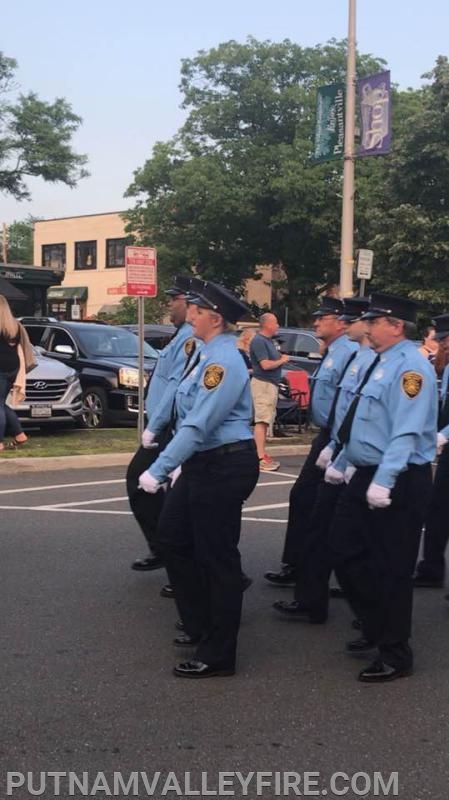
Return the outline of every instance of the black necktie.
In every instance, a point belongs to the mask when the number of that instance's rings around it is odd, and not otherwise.
[[[449,424],[449,382],[448,382],[444,396],[441,398],[440,405],[438,420],[438,429],[440,430],[445,427]]]
[[[362,390],[368,381],[370,377],[380,360],[380,354],[378,354],[366,372],[348,409],[337,434],[337,439],[341,446],[345,445],[349,441],[353,422],[358,404],[360,400]]]
[[[331,432],[335,418],[336,408],[341,389],[340,385],[336,389],[333,401],[331,407],[328,419],[327,426]],[[357,355],[357,350],[353,353],[352,353],[345,366],[339,378],[339,384],[340,384],[344,377],[350,365]]]

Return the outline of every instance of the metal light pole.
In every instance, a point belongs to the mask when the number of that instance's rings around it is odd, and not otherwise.
[[[340,293],[341,297],[353,295],[353,272],[354,262],[353,241],[354,219],[354,143],[355,121],[356,69],[356,0],[349,0],[348,42],[347,61],[346,88],[345,132],[344,149],[343,190],[342,214],[340,274]]]

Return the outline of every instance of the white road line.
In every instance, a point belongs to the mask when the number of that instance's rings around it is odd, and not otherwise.
[[[291,480],[288,480],[284,481],[272,481],[268,482],[258,483],[256,488],[261,488],[267,486],[275,486],[288,485],[292,485],[295,481]]]
[[[52,508],[56,509],[61,508],[65,508],[82,506],[89,505],[106,503],[111,502],[117,502],[121,501],[128,500],[127,495],[122,497],[118,497],[101,499],[90,500],[84,501],[74,501],[66,503],[48,503],[43,506],[41,506],[47,509]]]
[[[70,488],[88,486],[95,486],[111,484],[124,483],[124,478],[122,479],[107,480],[94,482],[84,482],[64,484],[49,485],[43,486],[14,489],[1,490],[0,495],[7,494],[31,492],[52,490],[53,489]]]
[[[0,490],[0,495],[43,491],[47,491],[59,489],[77,488],[86,486],[90,487],[106,485],[123,484],[126,478],[119,479],[103,480],[103,481],[67,483],[11,489]],[[290,482],[280,481],[258,481],[257,488],[265,486],[280,485],[288,484]],[[277,472],[276,474],[272,473],[272,477],[284,477],[296,479],[298,475],[292,475],[288,473],[283,473]]]
[[[247,517],[243,516],[242,518],[242,522],[257,522],[276,523],[280,523],[285,524],[289,521],[286,519],[277,519],[267,518]]]
[[[120,515],[132,515],[132,511],[105,510],[95,509],[67,508],[63,507],[63,508],[51,506],[45,507],[46,506],[41,506],[34,509],[40,511],[44,511],[68,513],[87,514]]]
[[[277,472],[270,472],[270,477],[277,477],[275,476],[287,477],[292,478],[296,480],[298,478],[298,474],[282,473],[284,472],[275,471]],[[266,473],[261,473],[264,474],[268,474]]]
[[[8,511],[11,510],[30,511],[53,512],[81,513],[121,515],[132,515],[131,511],[106,510],[90,509],[68,508],[62,508],[51,506],[45,506],[33,506],[28,507],[20,506],[0,506],[0,510],[4,510]]]
[[[286,502],[288,503],[283,503],[264,505],[244,507],[243,513],[259,511],[266,510],[282,508],[288,508],[290,503]]]

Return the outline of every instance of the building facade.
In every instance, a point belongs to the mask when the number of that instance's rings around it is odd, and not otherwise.
[[[61,319],[90,319],[103,312],[113,313],[126,291],[125,248],[129,242],[125,232],[125,223],[122,217],[123,212],[108,213],[38,221],[34,225],[34,262],[49,270],[59,270],[64,277],[61,285],[51,286],[47,293],[47,313]],[[245,299],[249,302],[255,302],[261,307],[271,307],[271,266],[259,267],[261,278],[257,280],[247,280],[245,288]]]

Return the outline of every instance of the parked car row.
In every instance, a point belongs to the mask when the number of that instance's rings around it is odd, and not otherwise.
[[[81,425],[90,428],[98,428],[136,420],[138,411],[138,340],[133,333],[120,327],[86,322],[65,322],[44,318],[23,318],[22,323],[26,329],[32,344],[45,352],[45,361],[58,361],[78,374],[81,399],[81,413],[73,413],[69,416],[76,417]],[[33,407],[30,418],[55,421],[59,412],[47,394],[38,395],[29,405]],[[158,352],[145,342],[144,349],[145,382],[148,382],[156,364]],[[46,392],[46,387],[36,388],[34,370],[27,375],[26,399],[28,404],[30,392],[37,391]],[[46,364],[41,364],[40,383],[50,376],[44,375]]]
[[[28,317],[21,320],[35,348],[38,365],[27,376],[25,401],[16,408],[21,421],[42,424],[74,421],[87,428],[96,428],[136,421],[138,410],[138,352],[137,325],[121,326],[108,325],[91,322],[65,322],[48,317],[40,318]],[[304,369],[311,374],[321,357],[319,353],[319,341],[311,329],[281,328],[278,335],[280,350],[291,355],[285,370]],[[173,325],[144,325],[144,357],[145,383],[149,382],[160,351],[175,333]]]

